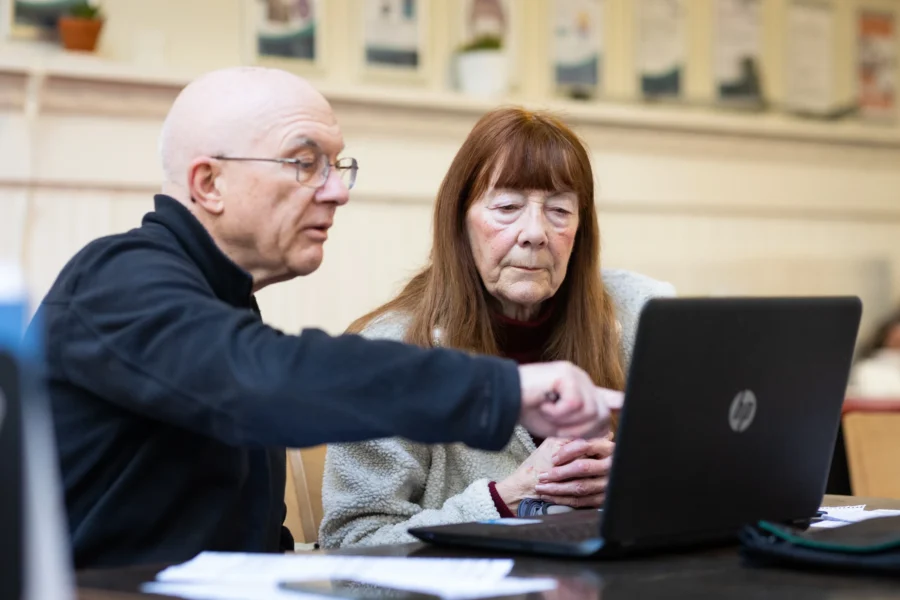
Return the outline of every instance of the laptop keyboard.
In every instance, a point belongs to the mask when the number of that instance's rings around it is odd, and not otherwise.
[[[577,542],[599,538],[599,519],[589,522],[554,523],[546,521],[538,526],[517,528],[516,534],[519,539],[538,541]]]

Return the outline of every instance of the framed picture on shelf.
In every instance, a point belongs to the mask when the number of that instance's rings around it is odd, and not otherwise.
[[[57,31],[57,22],[60,17],[66,15],[74,5],[80,4],[83,0],[0,0],[9,9],[8,22],[8,32],[12,37],[38,40],[57,41],[59,37]]]
[[[251,0],[253,12],[249,20],[253,24],[251,45],[255,62],[280,66],[287,68],[296,67],[308,70],[320,70],[323,65],[324,46],[322,20],[327,2],[320,0]]]
[[[551,13],[548,18],[552,28],[551,38],[553,45],[553,79],[555,89],[562,94],[579,99],[594,97],[600,89],[602,79],[603,33],[602,28],[603,0],[557,0],[551,4]]]
[[[761,65],[762,61],[762,0],[717,0],[715,8],[715,25],[713,59],[713,71],[717,100],[720,104],[753,109],[762,109],[765,101],[762,85]]]
[[[784,105],[787,112],[814,118],[830,118],[839,108],[836,99],[835,34],[835,16],[834,5],[828,0],[790,0],[787,9],[784,78]]]
[[[680,99],[683,93],[687,51],[687,24],[685,0],[640,0],[637,4],[638,78],[640,94],[647,99]]]
[[[429,0],[362,0],[362,44],[360,60],[363,77],[367,79],[382,79],[387,81],[424,83],[427,79],[430,62],[430,54],[428,50]]]
[[[857,68],[857,82],[859,114],[864,120],[893,121],[897,118],[897,43],[894,13],[870,10],[863,10],[858,13],[857,24],[857,45],[858,49]]]

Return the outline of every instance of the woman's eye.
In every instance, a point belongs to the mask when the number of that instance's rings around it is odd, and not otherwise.
[[[504,205],[497,208],[503,212],[512,212],[518,209],[518,207],[514,205]]]
[[[573,213],[572,211],[566,208],[562,207],[553,207],[549,209],[552,216],[560,218],[566,218],[572,215]]]

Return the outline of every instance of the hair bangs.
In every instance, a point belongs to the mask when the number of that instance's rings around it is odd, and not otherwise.
[[[580,171],[580,164],[575,150],[569,141],[562,136],[556,135],[541,123],[534,123],[532,127],[518,131],[516,136],[509,140],[502,151],[495,171],[492,175],[493,187],[502,189],[529,190],[552,192],[566,192],[579,191],[578,182],[585,176]]]

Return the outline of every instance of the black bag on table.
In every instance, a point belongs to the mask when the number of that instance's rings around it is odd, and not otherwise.
[[[741,553],[747,564],[758,566],[777,566],[848,571],[864,573],[900,576],[900,515],[874,518],[834,528],[812,529],[804,530],[765,521],[744,528],[740,533]]]

